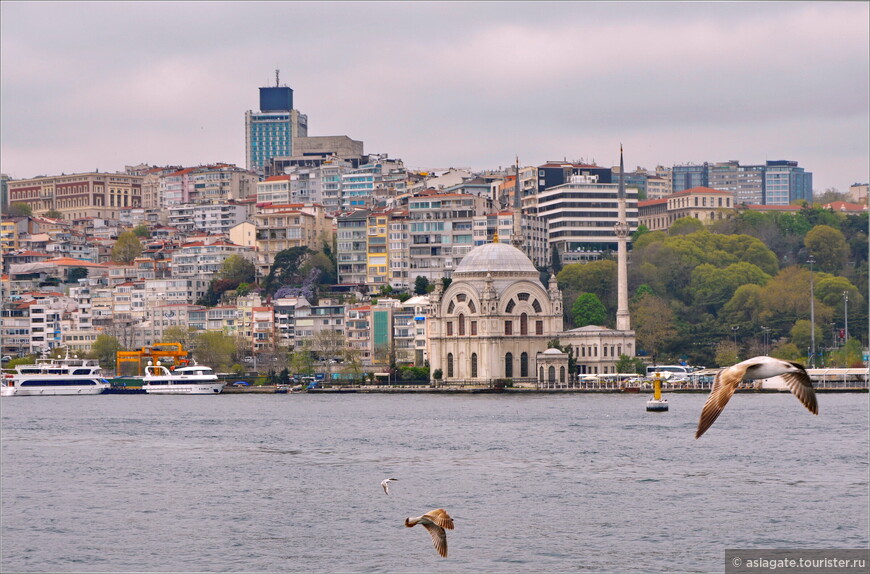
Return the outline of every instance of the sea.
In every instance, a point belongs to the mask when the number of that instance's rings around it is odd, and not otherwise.
[[[724,550],[750,548],[847,549],[868,547],[870,424],[867,393],[819,394],[820,415],[813,416],[789,393],[737,393],[708,433],[696,440],[694,435],[705,394],[668,393],[669,412],[645,412],[645,394],[305,394],[195,396],[111,395],[62,397],[3,397],[0,407],[0,572],[553,572],[724,572]],[[447,532],[448,558],[439,557],[424,527],[405,528],[404,519],[441,507],[453,517],[456,528]],[[387,495],[379,483],[389,477],[396,478]]]

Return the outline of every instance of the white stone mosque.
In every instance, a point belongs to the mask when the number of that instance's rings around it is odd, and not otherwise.
[[[628,227],[626,217],[622,151],[620,150],[620,175],[618,199],[618,222],[614,229],[618,243],[618,302],[616,329],[589,325],[564,332],[562,295],[552,274],[546,287],[541,283],[539,272],[521,249],[519,185],[514,192],[514,225],[512,245],[495,242],[476,247],[464,257],[452,275],[452,281],[445,291],[438,282],[430,295],[429,330],[431,372],[441,369],[441,384],[474,383],[486,384],[502,379],[510,379],[516,383],[566,382],[569,378],[567,353],[546,346],[550,340],[557,339],[563,347],[571,346],[579,374],[601,374],[616,373],[615,365],[621,355],[635,356],[635,334],[630,329],[627,289],[627,253]]]

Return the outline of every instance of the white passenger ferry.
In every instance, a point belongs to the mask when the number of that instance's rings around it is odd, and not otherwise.
[[[142,389],[149,394],[217,394],[221,392],[224,385],[210,367],[199,365],[192,365],[180,367],[171,370],[161,365],[151,365],[146,366],[143,380]]]
[[[102,370],[97,360],[70,357],[68,351],[66,357],[61,359],[37,359],[36,364],[16,365],[15,373],[5,374],[0,385],[0,396],[40,395],[44,396],[57,395],[86,395],[101,394],[112,385],[102,375]]]

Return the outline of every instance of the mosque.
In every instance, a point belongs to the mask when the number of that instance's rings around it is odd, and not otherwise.
[[[547,345],[556,338],[563,348],[572,347],[578,374],[599,374],[616,373],[616,363],[623,354],[633,357],[636,351],[635,334],[630,328],[627,289],[627,249],[628,227],[626,220],[624,181],[622,168],[619,177],[618,220],[614,230],[618,241],[618,303],[616,329],[590,325],[566,331],[563,327],[563,299],[552,274],[546,287],[542,284],[538,270],[520,248],[519,188],[514,191],[514,227],[512,244],[494,242],[479,246],[469,252],[458,265],[446,290],[438,282],[429,300],[429,355],[431,372],[441,371],[441,384],[484,384],[506,379],[519,384],[554,382],[564,383],[569,379],[568,354]],[[624,163],[620,149],[620,167]]]

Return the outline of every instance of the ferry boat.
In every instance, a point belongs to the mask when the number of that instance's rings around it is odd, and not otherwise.
[[[210,367],[195,364],[176,368],[171,370],[161,365],[153,365],[149,363],[145,370],[145,375],[142,380],[142,389],[149,394],[220,394],[224,386]]]
[[[70,357],[68,349],[66,357],[61,359],[42,358],[37,360],[35,364],[17,365],[14,373],[4,375],[0,387],[0,396],[39,395],[43,396],[62,395],[88,395],[101,394],[112,385],[102,376],[102,370],[97,360]]]

